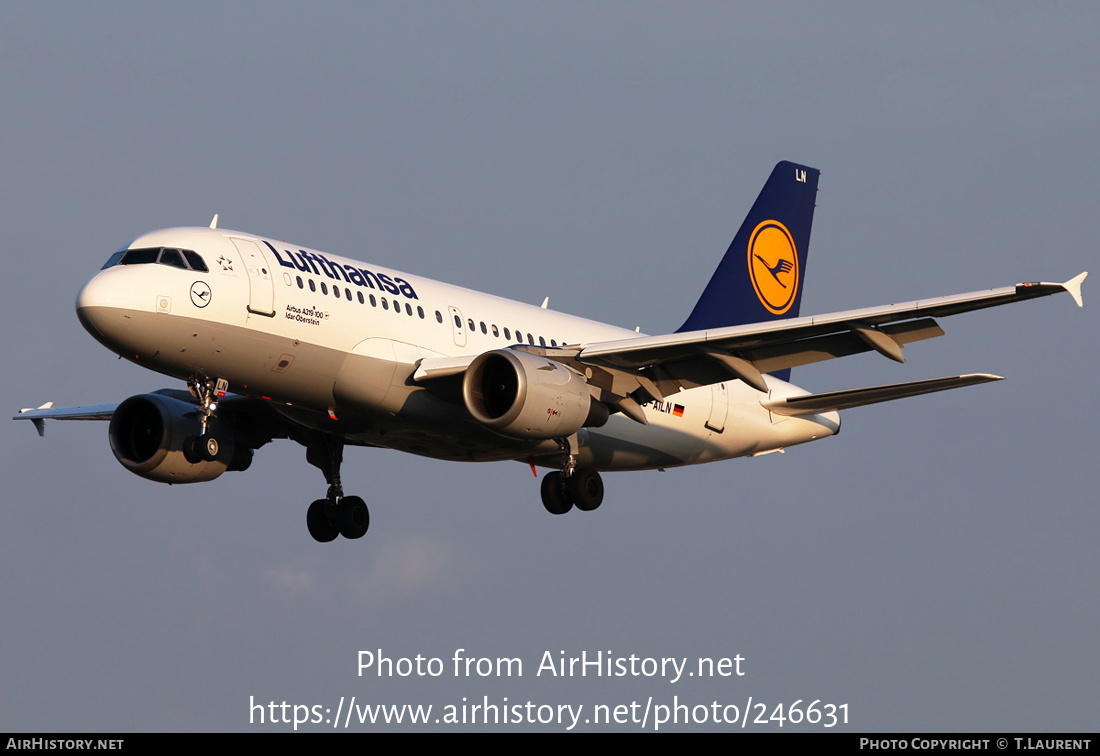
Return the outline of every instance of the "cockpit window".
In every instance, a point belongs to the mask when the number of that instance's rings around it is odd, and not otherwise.
[[[103,265],[101,269],[105,269],[113,266],[118,264],[124,254],[126,250],[124,249],[113,254],[104,265]]]
[[[186,270],[190,269],[202,272],[208,272],[208,268],[200,256],[195,251],[172,248],[142,248],[138,249],[123,249],[112,255],[104,265],[103,269],[117,265],[126,265],[158,263]]]
[[[158,263],[184,269],[189,269],[180,251],[176,249],[165,248],[161,251]]]
[[[208,272],[208,268],[203,260],[196,252],[189,250],[180,250],[193,270],[204,272]]]
[[[121,265],[127,265],[155,263],[159,256],[160,248],[147,248],[145,249],[132,249],[127,251],[123,256],[121,260]]]

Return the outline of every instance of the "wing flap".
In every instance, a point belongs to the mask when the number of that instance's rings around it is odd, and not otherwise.
[[[742,351],[745,357],[756,365],[760,371],[766,373],[870,351],[872,347],[855,333],[849,332],[821,336]],[[876,329],[880,333],[885,334],[900,346],[917,341],[943,336],[945,331],[931,318],[922,318],[917,320],[892,324]]]
[[[729,358],[737,362],[745,362],[760,373],[770,373],[789,368],[870,351],[874,348],[854,331],[820,336],[753,349],[740,350],[739,354],[745,359]],[[753,382],[754,376],[739,364],[731,366],[716,358],[725,353],[709,351],[706,347],[698,347],[693,355],[664,366],[668,374],[674,378],[685,388],[692,388],[740,378],[761,391],[768,390]],[[886,337],[899,346],[913,342],[945,335],[942,329],[931,317],[876,329],[876,334]]]
[[[813,414],[841,410],[925,394],[995,381],[1003,380],[1003,377],[990,374],[969,374],[958,376],[816,394],[807,395],[762,402],[763,406],[776,414],[790,416]]]

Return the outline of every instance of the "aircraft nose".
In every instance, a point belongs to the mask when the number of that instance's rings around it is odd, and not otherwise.
[[[103,341],[103,328],[108,308],[118,305],[112,295],[113,286],[106,282],[101,274],[97,274],[85,284],[78,294],[76,302],[76,310],[78,318],[85,329],[99,341]]]

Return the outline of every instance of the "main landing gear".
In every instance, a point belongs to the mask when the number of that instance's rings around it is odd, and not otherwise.
[[[587,468],[574,471],[572,475],[567,478],[565,472],[557,471],[551,472],[544,476],[541,486],[541,493],[543,504],[547,511],[556,515],[564,514],[574,507],[582,511],[592,511],[599,507],[603,500],[604,488],[601,476],[596,470]]]
[[[559,515],[566,513],[575,506],[582,511],[593,511],[599,507],[604,498],[604,488],[601,476],[594,468],[576,468],[576,459],[577,439],[575,435],[559,441],[566,455],[562,470],[551,472],[544,476],[541,486],[541,495],[544,507],[552,514]]]
[[[357,496],[344,496],[340,480],[340,466],[342,462],[343,440],[332,436],[324,436],[307,445],[307,461],[321,469],[329,486],[326,498],[316,500],[308,507],[306,519],[309,533],[317,542],[330,542],[340,535],[348,539],[357,539],[366,534],[370,523],[369,510],[363,499]]]

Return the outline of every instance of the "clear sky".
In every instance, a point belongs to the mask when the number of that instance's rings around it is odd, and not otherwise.
[[[362,541],[317,545],[305,531],[305,507],[325,486],[300,447],[284,440],[260,450],[251,469],[205,484],[167,487],[130,475],[111,456],[104,423],[51,424],[41,440],[29,424],[5,421],[0,432],[0,730],[289,730],[250,724],[250,700],[336,708],[341,696],[364,703],[592,705],[754,703],[847,703],[851,730],[1094,730],[1100,611],[1096,449],[1097,279],[1088,280],[1082,311],[1066,295],[943,320],[946,337],[911,345],[904,366],[871,354],[795,369],[792,381],[815,392],[973,372],[1006,374],[1009,381],[849,411],[839,436],[779,454],[664,472],[606,474],[607,500],[596,514],[547,515],[530,471],[520,464],[461,465],[360,448],[346,452],[344,486],[371,504],[372,530]],[[490,292],[657,334],[675,329],[687,315],[775,162],[786,158],[822,169],[802,310],[805,315],[1041,280],[1063,281],[1094,265],[1100,11],[1088,4],[263,3],[6,4],[0,32],[0,210],[4,230],[0,407],[107,403],[175,383],[115,358],[82,330],[72,310],[76,292],[116,248],[152,228],[209,224],[249,231]],[[536,675],[545,651],[662,658],[743,657],[742,676],[683,679]],[[444,675],[395,679],[356,675],[359,650],[442,659]],[[455,649],[473,657],[520,657],[523,677],[454,677]]]

